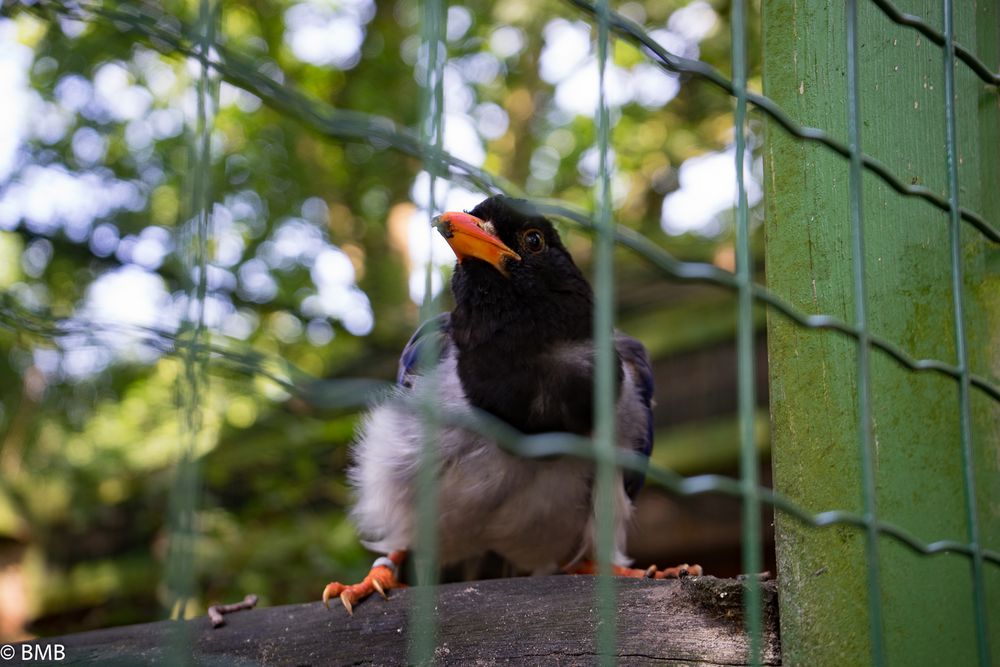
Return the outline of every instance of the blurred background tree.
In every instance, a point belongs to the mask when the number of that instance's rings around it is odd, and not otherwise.
[[[209,604],[257,593],[265,605],[313,600],[328,580],[359,578],[371,563],[344,514],[350,500],[343,473],[357,413],[339,407],[322,380],[341,377],[392,380],[399,351],[418,322],[427,261],[432,261],[438,290],[450,273],[449,251],[428,233],[428,176],[420,162],[378,139],[345,141],[323,130],[313,111],[333,108],[378,116],[415,129],[420,113],[420,4],[412,0],[225,0],[216,4],[216,40],[269,88],[220,81],[210,106],[210,170],[197,173],[198,61],[136,27],[136,22],[190,36],[199,19],[197,1],[4,3],[0,24],[0,406],[0,640],[163,618],[170,487],[183,450],[178,331],[194,305],[185,246],[194,224],[193,180],[209,183],[212,204],[203,312],[213,348],[196,447],[202,487],[197,514],[197,595],[184,613],[200,615]],[[458,3],[448,6],[444,149],[536,196],[590,208],[597,165],[593,118],[597,100],[594,30],[588,17],[562,2]],[[682,258],[733,267],[732,207],[735,196],[732,99],[700,80],[664,73],[630,43],[615,41],[608,83],[613,125],[615,218]],[[666,281],[644,262],[622,249],[617,262],[618,325],[645,342],[654,357],[658,388],[656,462],[686,474],[736,470],[734,297],[715,287]],[[639,562],[700,562],[714,575],[733,575],[739,568],[739,509],[732,499],[679,500],[645,489],[630,550]],[[614,4],[612,8],[644,26],[667,50],[729,70],[728,3],[723,0],[652,0]],[[440,209],[471,208],[488,193],[439,180]],[[576,259],[589,271],[590,238],[567,224],[561,229]],[[761,198],[757,161],[747,164],[751,206]],[[757,397],[766,402],[764,347],[760,341]],[[767,450],[766,407],[762,407],[758,441]],[[282,105],[271,89],[304,95]],[[749,49],[758,72],[756,17]]]

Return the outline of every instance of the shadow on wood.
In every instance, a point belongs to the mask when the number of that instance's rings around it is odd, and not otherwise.
[[[252,610],[226,615],[226,626],[214,630],[206,616],[181,624],[169,621],[123,627],[37,640],[30,644],[64,646],[66,659],[59,664],[149,664],[187,660],[200,665],[394,665],[407,663],[408,591],[396,590],[387,602],[376,596],[358,605],[352,617],[339,605],[326,610],[320,602]],[[553,576],[492,580],[442,585],[439,590],[437,664],[592,664],[595,660],[595,578],[583,576]],[[748,664],[748,642],[744,631],[741,583],[735,580],[700,577],[679,580],[618,580],[618,660],[620,664],[677,663],[695,662],[703,666]],[[763,656],[765,665],[780,665],[776,590],[773,582],[764,582],[763,586],[764,614]]]

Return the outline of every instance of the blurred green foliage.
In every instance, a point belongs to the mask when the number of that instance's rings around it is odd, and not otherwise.
[[[108,17],[43,2],[29,6],[4,3],[4,38],[27,49],[24,105],[35,115],[23,120],[16,156],[0,187],[0,344],[0,566],[26,594],[5,609],[0,635],[62,632],[163,618],[168,493],[182,445],[177,386],[183,369],[173,332],[190,282],[179,240],[193,217],[191,176],[195,166],[194,61]],[[212,120],[210,186],[214,207],[208,283],[212,353],[196,448],[204,480],[196,550],[199,593],[187,613],[202,613],[207,605],[256,592],[264,605],[312,600],[328,580],[358,578],[371,563],[344,515],[350,497],[343,475],[356,416],[305,379],[356,377],[393,380],[398,352],[417,323],[418,311],[407,285],[415,265],[408,221],[418,207],[414,187],[422,165],[377,141],[343,141],[324,135],[293,109],[273,109],[256,94],[222,83]],[[448,65],[463,79],[445,94],[463,96],[458,113],[493,122],[476,124],[483,168],[536,195],[590,208],[593,184],[582,165],[595,137],[592,117],[559,109],[555,86],[539,77],[540,57],[555,20],[582,21],[565,3],[510,0],[452,5],[449,15]],[[227,0],[219,3],[218,40],[262,75],[327,107],[376,115],[414,129],[418,108],[419,6],[411,0],[378,3],[293,0]],[[634,96],[615,112],[612,138],[617,161],[615,217],[682,257],[731,265],[733,239],[725,224],[709,235],[667,236],[659,225],[664,197],[678,188],[678,168],[687,158],[724,149],[732,140],[732,100],[697,79],[685,79],[666,105],[642,106]],[[735,315],[724,292],[708,302],[661,281],[654,271],[625,252],[618,253],[621,327],[640,335],[658,357],[731,335]],[[316,20],[353,20],[362,37],[359,49],[334,63],[309,64],[296,49],[290,25]],[[306,303],[320,291],[304,249],[332,251],[354,310],[333,304],[325,315]],[[96,3],[181,31],[195,23],[198,2],[167,0],[161,3]],[[702,59],[727,73],[730,52],[726,1],[702,4],[716,19],[696,45]],[[663,27],[688,0],[653,0],[614,7],[652,29]],[[93,175],[70,210],[45,213],[45,193],[62,174]],[[153,314],[99,328],[101,300],[134,298],[145,275],[161,290],[141,292],[135,310]],[[633,45],[616,42],[613,62],[628,73],[649,62]],[[567,227],[568,243],[580,263],[588,265],[589,239]],[[117,100],[101,100],[101,90],[117,91]]]

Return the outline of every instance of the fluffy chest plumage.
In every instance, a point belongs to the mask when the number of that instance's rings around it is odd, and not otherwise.
[[[522,459],[503,452],[491,443],[485,443],[480,450],[468,456],[444,463],[440,479],[439,516],[440,543],[443,561],[456,561],[493,551],[524,570],[540,571],[568,562],[582,546],[582,540],[591,512],[591,468],[582,461],[566,459],[544,460]]]
[[[524,570],[539,571],[564,565],[589,549],[592,538],[592,463],[572,458],[536,459],[520,457],[506,452],[491,439],[454,425],[444,425],[431,436],[439,466],[438,487],[440,558],[446,564],[494,551]],[[426,435],[417,413],[405,404],[430,394],[437,405],[456,412],[473,411],[458,374],[455,347],[448,347],[433,379],[415,375],[394,396],[374,409],[364,421],[354,452],[355,464],[349,474],[359,499],[351,515],[368,547],[380,553],[409,548],[415,541],[416,479]],[[648,411],[625,364],[617,412],[618,446],[632,449],[645,437]],[[622,487],[615,519],[624,539],[624,526],[631,507]],[[555,400],[555,395],[535,391],[531,403]],[[589,382],[566,390],[590,393]],[[565,351],[574,359],[577,351]]]
[[[457,562],[492,550],[525,570],[537,570],[568,561],[579,548],[591,510],[591,468],[586,462],[562,458],[542,460],[518,457],[504,451],[491,439],[455,426],[443,425],[433,439],[440,468],[438,492],[440,555],[443,562]],[[423,430],[411,410],[391,399],[374,410],[365,422],[355,452],[356,465],[350,473],[359,497],[353,516],[370,547],[381,552],[405,547],[413,542],[415,477],[423,444]],[[431,390],[439,404],[460,412],[471,411],[458,376],[453,352],[443,358],[435,378],[416,378],[409,399]]]

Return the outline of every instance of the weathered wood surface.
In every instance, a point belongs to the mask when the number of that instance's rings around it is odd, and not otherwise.
[[[173,663],[180,647],[193,665],[399,665],[407,662],[407,618],[410,596],[403,590],[393,592],[388,602],[376,597],[357,606],[352,617],[342,608],[324,609],[320,602],[243,611],[226,616],[226,626],[213,630],[207,616],[191,620],[182,625],[169,621],[122,627],[38,640],[30,643],[64,645],[66,659],[58,664],[124,665]],[[549,576],[441,585],[437,613],[440,622],[435,661],[443,665],[586,665],[595,663],[594,634],[595,627],[594,578],[582,576]],[[618,595],[618,664],[653,664],[746,665],[748,642],[743,630],[742,584],[734,580],[700,577],[677,581],[620,580]],[[764,664],[780,665],[777,631],[777,603],[774,582],[764,583]],[[182,626],[190,639],[176,641],[172,633]]]

